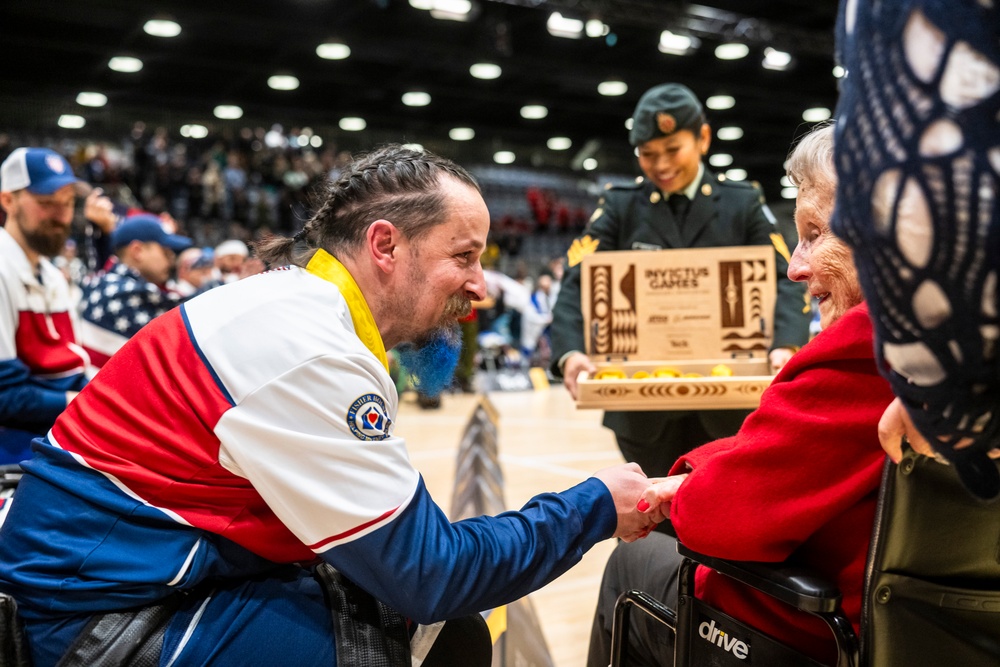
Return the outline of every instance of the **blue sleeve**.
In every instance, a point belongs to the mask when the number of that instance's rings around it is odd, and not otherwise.
[[[575,565],[594,544],[613,535],[618,521],[612,496],[602,481],[592,478],[559,494],[549,493],[534,497],[519,511],[450,522],[428,493],[421,479],[411,504],[393,522],[363,537],[330,550],[322,556],[344,575],[399,612],[420,623],[429,623],[490,609],[518,599],[545,585]]]
[[[0,361],[0,425],[40,433],[46,432],[66,406],[66,391],[40,386],[33,382],[28,367],[17,358]]]

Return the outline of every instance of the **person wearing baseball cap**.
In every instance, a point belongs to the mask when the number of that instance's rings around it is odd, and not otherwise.
[[[31,439],[48,431],[57,417],[87,382],[89,360],[78,344],[78,320],[71,304],[69,287],[65,278],[49,259],[60,253],[69,236],[79,181],[68,162],[56,152],[42,148],[17,148],[0,166],[0,205],[6,213],[6,224],[0,231],[0,315],[0,463],[15,463],[27,457]]]
[[[555,307],[550,331],[553,350],[552,370],[575,398],[579,372],[597,370],[585,351],[580,289],[580,265],[583,257],[594,251],[675,249],[751,245],[775,246],[778,293],[774,315],[774,336],[770,359],[773,369],[780,368],[796,349],[808,341],[808,300],[803,287],[789,280],[786,275],[790,253],[757,184],[732,181],[710,172],[702,161],[711,146],[712,132],[701,103],[692,90],[678,83],[665,83],[647,90],[636,103],[628,139],[635,149],[642,176],[627,184],[609,184],[582,236],[572,243],[567,256],[567,269]],[[637,462],[651,478],[666,475],[677,457],[708,441],[735,434],[747,411],[713,411],[697,412],[605,412],[604,425],[612,429],[626,460]]]
[[[82,343],[96,367],[100,368],[130,338],[153,319],[173,308],[183,300],[180,294],[164,289],[174,267],[176,254],[192,246],[191,238],[169,233],[160,218],[151,214],[140,214],[128,217],[112,232],[111,241],[114,257],[108,270],[83,284]]]

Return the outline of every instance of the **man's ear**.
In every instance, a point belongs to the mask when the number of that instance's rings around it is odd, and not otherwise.
[[[14,193],[10,192],[0,192],[0,207],[6,212],[10,212],[13,205]]]
[[[401,239],[401,235],[398,229],[389,221],[381,219],[371,223],[366,233],[366,249],[374,262],[385,274],[394,272],[397,255],[397,247]]]

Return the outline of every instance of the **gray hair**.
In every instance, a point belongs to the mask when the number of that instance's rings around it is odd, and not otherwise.
[[[834,147],[834,123],[830,122],[819,126],[802,137],[794,147],[786,163],[786,173],[793,184],[802,190],[810,189],[829,194],[832,201],[837,183],[837,177],[834,165],[833,153]]]
[[[449,160],[425,151],[415,151],[393,144],[356,157],[335,182],[331,181],[322,193],[323,202],[300,232],[292,238],[274,237],[257,243],[255,247],[258,257],[270,267],[291,264],[304,266],[319,247],[336,255],[357,250],[364,242],[367,229],[374,220],[384,219],[393,223],[407,238],[416,239],[444,220],[447,203],[440,192],[439,179],[446,175],[479,191],[478,183],[466,170]],[[296,253],[296,243],[303,240],[308,248]]]

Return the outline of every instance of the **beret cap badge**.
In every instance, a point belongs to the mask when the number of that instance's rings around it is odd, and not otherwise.
[[[668,113],[663,112],[659,112],[656,116],[657,125],[660,131],[665,135],[670,135],[677,129],[677,122],[674,116]]]

